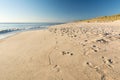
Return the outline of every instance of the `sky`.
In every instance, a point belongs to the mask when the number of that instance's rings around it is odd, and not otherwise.
[[[0,22],[69,22],[79,20],[94,18],[94,17],[110,15],[119,14],[120,12],[120,0],[0,0]]]

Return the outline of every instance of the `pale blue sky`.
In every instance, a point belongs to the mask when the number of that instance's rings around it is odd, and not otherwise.
[[[0,0],[0,22],[67,22],[77,20],[92,18],[94,17],[101,16],[116,14],[119,14],[120,12],[120,0]]]

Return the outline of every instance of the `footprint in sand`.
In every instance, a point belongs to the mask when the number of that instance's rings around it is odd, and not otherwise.
[[[102,55],[102,59],[104,63],[105,64],[110,67],[113,68],[113,64],[112,66],[113,63],[113,60],[109,58],[107,58],[103,56]]]
[[[56,72],[60,72],[60,66],[58,65],[54,65],[53,68],[54,71]]]
[[[106,76],[104,72],[105,71],[103,71],[97,66],[96,66],[90,62],[86,62],[86,63],[90,68],[95,69],[95,71],[101,75],[101,79],[99,80],[106,80]]]
[[[62,55],[68,55],[73,56],[73,53],[68,51],[62,51]]]
[[[101,51],[100,50],[100,48],[95,45],[94,45],[90,48],[95,52]]]
[[[99,43],[104,43],[104,44],[108,43],[108,41],[104,39],[99,39],[95,41]]]

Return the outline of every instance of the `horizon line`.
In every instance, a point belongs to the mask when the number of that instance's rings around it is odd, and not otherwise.
[[[35,24],[40,23],[67,23],[65,22],[0,22],[0,24],[10,24],[14,23],[18,24],[31,23],[32,24],[33,23],[37,23]]]

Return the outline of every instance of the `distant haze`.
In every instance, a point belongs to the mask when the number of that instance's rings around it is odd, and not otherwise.
[[[0,23],[5,22],[68,22],[78,20],[87,19],[95,17],[108,15],[119,14],[120,12],[120,0],[0,0]]]

